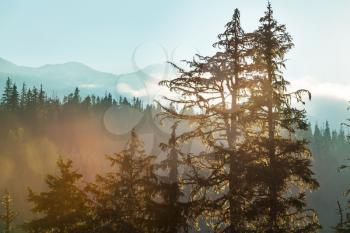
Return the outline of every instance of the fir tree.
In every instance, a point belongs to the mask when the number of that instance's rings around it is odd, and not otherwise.
[[[18,109],[19,103],[19,95],[16,84],[13,84],[11,91],[9,102],[8,104],[10,109],[13,111],[16,111]]]
[[[188,62],[191,70],[187,71],[174,64],[181,76],[173,80],[160,82],[171,90],[180,94],[179,99],[164,98],[175,105],[184,106],[184,111],[178,112],[170,107],[163,106],[165,112],[164,117],[174,118],[179,120],[192,122],[193,128],[179,136],[180,141],[189,141],[195,139],[200,139],[206,149],[198,154],[189,156],[187,165],[189,166],[188,182],[191,186],[192,201],[203,202],[195,211],[205,218],[208,224],[217,232],[223,231],[228,232],[248,232],[252,226],[248,221],[249,202],[252,197],[253,182],[249,182],[247,178],[250,168],[251,157],[245,153],[243,138],[247,136],[244,132],[249,120],[244,116],[246,112],[244,102],[250,81],[247,77],[249,73],[249,53],[250,49],[248,38],[242,29],[240,23],[240,12],[236,9],[230,22],[226,24],[226,29],[223,34],[219,34],[219,41],[213,45],[221,50],[209,58],[198,55],[193,61]],[[190,112],[194,108],[199,108],[196,113]]]
[[[320,145],[318,146],[323,146],[323,140],[322,133],[317,123],[315,124],[314,133],[314,143]]]
[[[26,105],[26,97],[27,91],[25,82],[24,84],[23,82],[22,87],[20,98],[20,108],[23,110]]]
[[[327,121],[326,120],[324,132],[323,137],[324,135],[324,139],[326,142],[330,142],[331,140],[331,131],[329,126],[329,122]]]
[[[80,103],[81,99],[80,94],[80,90],[77,88],[75,88],[72,99],[72,103],[78,105]]]
[[[152,227],[150,218],[152,197],[156,191],[157,181],[154,171],[153,164],[154,157],[146,154],[143,147],[143,144],[134,130],[132,130],[130,139],[125,149],[118,153],[107,157],[111,164],[113,170],[104,176],[97,176],[97,184],[93,184],[88,188],[94,197],[95,202],[96,224],[97,228],[95,232],[110,232],[121,233],[125,232],[134,233],[152,232]]]
[[[14,212],[11,206],[12,201],[13,201],[11,196],[9,192],[7,191],[6,190],[3,196],[2,195],[1,205],[4,212],[0,215],[0,219],[1,219],[5,226],[4,233],[9,233],[11,232],[13,227],[12,225],[14,220],[17,215],[15,211]]]
[[[305,189],[314,189],[318,187],[318,183],[314,177],[311,168],[311,154],[307,146],[306,140],[292,138],[296,130],[306,130],[308,125],[305,120],[305,110],[299,110],[291,105],[291,100],[295,99],[303,104],[302,96],[309,93],[305,90],[300,90],[293,93],[287,93],[287,87],[288,83],[283,76],[283,68],[285,68],[285,54],[293,47],[292,38],[286,31],[285,25],[281,25],[274,19],[271,5],[269,2],[266,13],[260,20],[260,26],[253,34],[254,58],[255,68],[259,74],[255,79],[256,83],[251,91],[252,95],[249,101],[255,106],[251,113],[256,122],[251,134],[256,136],[256,140],[252,142],[255,147],[255,151],[260,167],[257,172],[256,180],[260,181],[258,192],[254,202],[254,207],[259,214],[258,231],[271,233],[310,232],[316,232],[319,227],[314,210],[306,210]]]
[[[12,91],[12,80],[8,77],[6,81],[5,87],[2,97],[2,105],[6,106],[5,107],[5,108],[9,108],[9,104],[11,99]]]
[[[161,164],[162,168],[168,168],[168,176],[162,177],[159,188],[159,200],[155,200],[154,207],[154,217],[153,215],[155,232],[171,233],[184,232],[189,232],[189,230],[193,228],[191,225],[192,216],[189,210],[192,207],[183,191],[184,186],[179,174],[179,168],[181,161],[179,156],[183,157],[183,153],[181,153],[179,143],[177,142],[176,131],[178,123],[177,121],[172,127],[172,131],[171,136],[167,144],[163,143],[160,146],[163,151],[167,152],[167,159],[163,160]]]
[[[41,214],[38,217],[24,224],[24,228],[27,232],[34,233],[44,233],[48,232],[57,233],[79,233],[94,232],[89,228],[90,216],[89,202],[87,196],[79,186],[83,175],[72,169],[72,160],[64,161],[60,158],[57,163],[59,171],[59,175],[48,175],[46,178],[46,183],[48,187],[48,191],[39,193],[34,193],[30,188],[29,190],[28,201],[32,203],[34,207],[30,210],[35,214]]]
[[[38,102],[39,106],[43,107],[42,106],[44,105],[45,99],[46,98],[45,93],[43,89],[43,87],[44,86],[40,85],[40,88],[38,96]]]

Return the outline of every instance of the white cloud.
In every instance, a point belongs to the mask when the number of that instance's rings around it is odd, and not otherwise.
[[[125,83],[118,83],[117,87],[116,87],[118,92],[126,94],[137,97],[144,97],[148,95],[148,94],[145,88],[137,89],[139,90],[134,89],[129,85]]]
[[[168,79],[172,79],[175,77],[172,75],[161,72],[155,73],[157,72],[152,72],[154,73],[149,73],[149,79],[143,83],[144,88],[135,88],[128,84],[124,82],[121,82],[117,84],[116,88],[119,93],[127,94],[128,95],[137,97],[146,98],[150,103],[154,100],[161,100],[163,96],[171,97],[175,97],[177,95],[174,93],[169,91],[169,89],[163,86],[160,86],[159,83],[162,80]]]
[[[80,87],[83,88],[87,88],[91,89],[101,87],[102,85],[92,83],[88,83],[86,84],[81,84]]]
[[[316,77],[310,76],[306,76],[301,79],[299,79],[291,80],[291,90],[304,89],[306,89],[310,91],[313,96],[322,96],[335,98],[345,100],[350,100],[350,84],[342,84],[334,82],[319,82]]]

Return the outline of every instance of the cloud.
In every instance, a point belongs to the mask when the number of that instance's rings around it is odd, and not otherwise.
[[[347,111],[348,103],[350,99],[350,84],[345,84],[337,83],[336,80],[332,81],[323,81],[319,80],[317,76],[312,76],[308,75],[301,78],[293,79],[288,79],[291,83],[290,90],[294,91],[298,89],[306,89],[310,91],[312,95],[312,101],[306,101],[306,105],[304,106],[307,112],[308,120],[313,124],[317,122],[321,125],[327,120],[329,121],[332,128],[335,129],[339,129],[341,123],[345,122],[345,119],[349,118],[349,112]]]
[[[81,84],[80,87],[83,88],[93,89],[96,88],[103,86],[99,84],[90,83],[86,83],[88,84]]]
[[[147,72],[147,79],[143,78],[139,78],[137,87],[132,83],[131,78],[120,82],[116,85],[116,89],[118,93],[126,95],[138,97],[146,99],[151,102],[154,100],[161,100],[163,96],[171,97],[175,97],[177,95],[171,91],[167,88],[159,85],[159,82],[166,79],[173,79],[176,75],[162,71],[156,70],[151,72]]]
[[[146,89],[144,88],[139,89],[137,90],[132,88],[129,84],[125,83],[118,83],[116,88],[118,92],[122,93],[136,97],[144,97],[148,96],[148,93]]]
[[[304,76],[303,78],[295,79],[296,80],[291,80],[291,90],[304,89],[306,89],[310,91],[313,96],[321,96],[334,98],[344,100],[350,100],[350,84],[343,84],[335,82],[320,82],[316,77],[310,76]]]

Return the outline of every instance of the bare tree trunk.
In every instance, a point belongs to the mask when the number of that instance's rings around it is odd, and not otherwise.
[[[268,64],[268,82],[267,86],[269,91],[268,96],[268,131],[269,145],[268,154],[270,162],[269,167],[270,165],[270,169],[269,186],[269,199],[270,203],[269,218],[269,233],[275,233],[277,229],[276,230],[277,214],[277,194],[275,178],[276,165],[275,144],[275,137],[274,139],[275,131],[273,105],[273,96],[274,98],[273,89],[273,75],[271,70],[270,72],[270,64]]]

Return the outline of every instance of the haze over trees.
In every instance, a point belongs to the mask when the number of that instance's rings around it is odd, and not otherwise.
[[[332,132],[327,121],[324,126],[315,125],[313,130],[307,121],[303,103],[312,96],[307,90],[290,91],[288,82],[284,75],[288,53],[294,45],[285,25],[279,23],[274,17],[270,2],[255,31],[247,32],[241,26],[240,11],[235,9],[232,17],[214,44],[216,51],[213,55],[197,55],[190,61],[186,61],[184,67],[172,63],[179,73],[173,80],[165,80],[159,83],[174,93],[174,97],[165,97],[155,105],[145,106],[140,98],[129,99],[121,97],[117,100],[109,93],[101,97],[93,95],[82,97],[78,88],[62,99],[48,96],[43,87],[27,87],[24,83],[21,89],[9,77],[6,82],[0,105],[0,119],[3,125],[0,129],[0,173],[5,181],[0,185],[9,188],[14,195],[14,207],[10,206],[11,200],[9,193],[5,193],[0,211],[4,232],[15,232],[12,227],[18,210],[22,219],[15,230],[36,233],[153,233],[200,232],[231,233],[298,233],[319,232],[322,224],[324,232],[348,232],[349,221],[344,204],[339,198],[347,185],[348,178],[336,171],[344,161],[350,148],[343,128]],[[137,127],[133,127],[120,142],[115,141],[101,124],[106,113],[111,107],[129,113],[129,118],[123,120],[125,124],[132,120],[131,112],[145,113],[151,110],[154,114],[153,121],[170,128],[168,137],[156,142],[160,152],[156,155],[147,150]],[[185,150],[185,145],[195,144],[191,150]],[[25,204],[20,201],[24,195],[29,203]],[[336,212],[337,202],[340,219],[339,224]]]
[[[165,114],[169,117],[178,120],[190,120],[194,129],[184,133],[180,136],[184,141],[199,138],[206,149],[197,155],[191,155],[189,160],[191,171],[189,176],[195,187],[192,191],[192,197],[203,201],[203,215],[216,232],[316,232],[319,227],[315,211],[306,208],[305,190],[318,188],[318,184],[311,169],[311,154],[304,139],[298,139],[293,136],[297,130],[306,130],[308,126],[305,117],[305,111],[293,107],[291,103],[293,99],[302,103],[302,94],[311,95],[304,89],[289,94],[287,87],[288,83],[283,76],[285,55],[293,46],[291,37],[286,31],[285,26],[278,23],[273,17],[272,6],[268,4],[267,10],[261,19],[259,29],[246,35],[240,26],[239,11],[235,10],[232,21],[227,24],[225,33],[218,36],[220,40],[216,45],[224,49],[211,57],[198,56],[192,61],[188,62],[189,70],[177,67],[181,77],[161,83],[180,95],[179,99],[165,99],[172,103],[188,108],[196,108],[197,112],[193,115],[182,114],[164,106]]]

